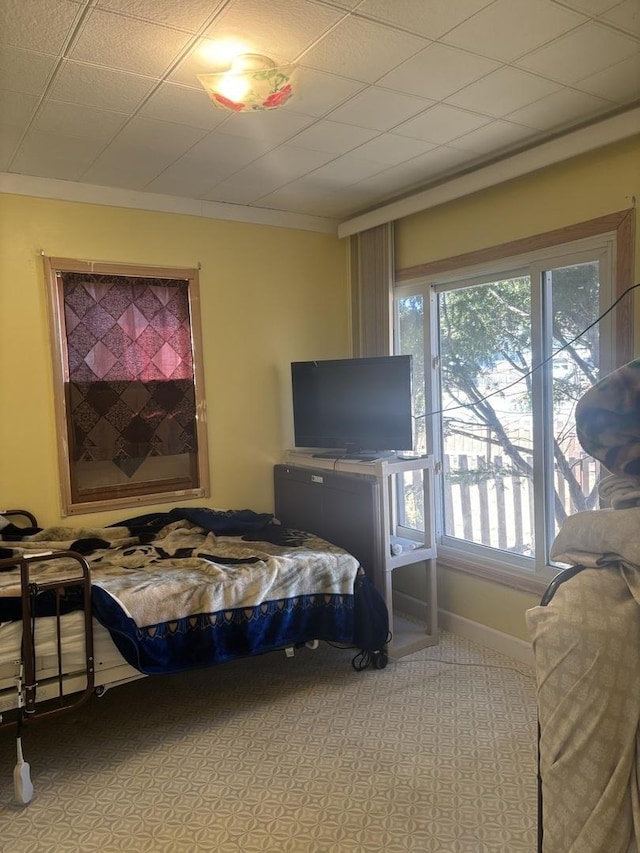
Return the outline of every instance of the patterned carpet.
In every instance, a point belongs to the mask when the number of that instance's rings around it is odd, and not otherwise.
[[[322,645],[318,650],[301,649],[293,659],[274,654],[187,674],[144,679],[113,689],[72,715],[30,726],[22,739],[26,759],[31,765],[35,796],[26,808],[13,804],[14,736],[0,730],[0,851],[9,853],[293,853],[534,853],[536,845],[535,686],[532,670],[517,662],[445,633],[440,645],[391,662],[386,669],[357,672],[349,665],[354,652]]]

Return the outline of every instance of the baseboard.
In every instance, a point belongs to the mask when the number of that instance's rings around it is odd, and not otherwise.
[[[444,610],[438,610],[439,629],[445,630],[524,663],[533,666],[534,660],[531,643],[457,614]],[[406,594],[394,590],[394,605],[401,612],[412,618],[419,620],[424,619],[425,605],[422,601]]]
[[[477,622],[447,611],[439,610],[440,628],[500,653],[532,666],[534,665],[533,651],[530,643],[526,641]]]

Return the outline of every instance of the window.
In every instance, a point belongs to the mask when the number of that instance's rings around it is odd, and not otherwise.
[[[49,283],[59,458],[63,512],[69,514],[191,497],[208,495],[208,469],[199,324],[197,270],[145,268],[48,258],[44,259]]]
[[[403,281],[396,286],[395,351],[413,354],[417,450],[433,452],[440,469],[435,507],[439,555],[443,561],[494,578],[546,579],[558,567],[551,564],[548,551],[558,529],[568,514],[598,508],[598,464],[583,452],[575,436],[574,410],[578,399],[592,383],[628,358],[626,351],[614,353],[613,341],[625,344],[623,316],[629,309],[629,302],[597,321],[624,288],[613,288],[619,255],[614,232],[549,247],[466,265]],[[415,517],[415,499],[410,486],[400,498],[408,519]]]

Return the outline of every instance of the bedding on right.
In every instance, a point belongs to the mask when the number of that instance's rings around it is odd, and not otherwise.
[[[598,490],[605,509],[578,513],[566,519],[553,544],[550,557],[556,562],[584,568],[559,585],[549,601],[527,611],[526,620],[533,645],[538,692],[539,764],[541,791],[541,821],[539,850],[543,853],[638,853],[640,846],[640,358],[610,373],[585,393],[576,406],[577,436],[583,448],[606,468]]]

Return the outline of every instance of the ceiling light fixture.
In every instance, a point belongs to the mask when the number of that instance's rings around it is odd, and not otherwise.
[[[278,66],[268,57],[258,54],[244,54],[234,57],[228,69],[221,72],[196,75],[216,107],[235,112],[248,112],[270,110],[281,106],[288,101],[293,93],[292,78],[295,69],[294,65]]]

